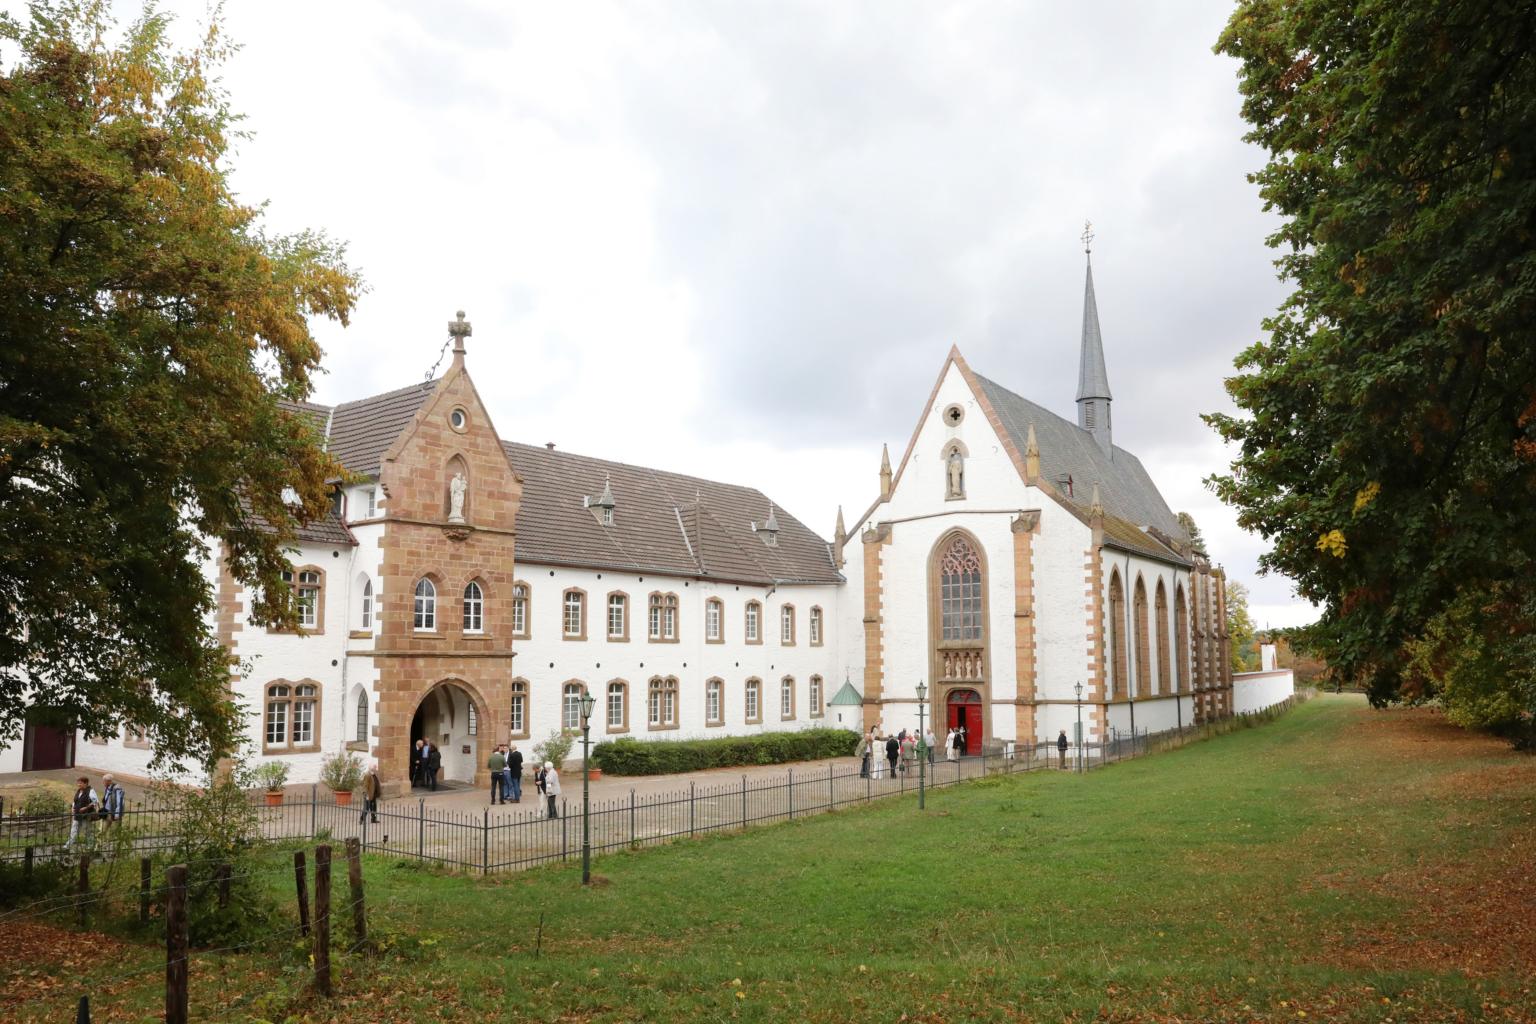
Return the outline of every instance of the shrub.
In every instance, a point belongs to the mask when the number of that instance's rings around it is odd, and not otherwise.
[[[575,733],[567,730],[551,732],[548,738],[534,746],[533,751],[536,768],[548,761],[559,769],[567,758],[575,740]]]
[[[68,815],[71,807],[70,802],[63,797],[49,789],[38,789],[28,794],[21,803],[20,815],[27,818],[45,818]]]
[[[802,731],[772,732],[754,735],[678,741],[645,741],[629,738],[599,743],[593,748],[592,759],[604,772],[615,775],[665,774],[725,767],[774,764],[852,755],[857,745],[860,734],[849,730],[816,728]]]
[[[322,761],[321,781],[335,792],[350,792],[356,789],[362,780],[363,770],[362,762],[356,755],[343,751],[328,756]]]
[[[276,792],[281,790],[286,783],[290,770],[289,766],[286,762],[277,760],[268,760],[257,766],[253,772],[253,777],[256,784],[269,792]]]

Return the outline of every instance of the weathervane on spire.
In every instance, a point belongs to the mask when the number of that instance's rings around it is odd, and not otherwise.
[[[1094,236],[1091,220],[1085,220],[1084,230],[1081,237],[1084,247],[1085,254],[1091,254],[1091,246]]]

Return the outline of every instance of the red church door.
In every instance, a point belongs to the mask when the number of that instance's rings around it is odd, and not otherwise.
[[[968,755],[981,754],[983,737],[982,726],[982,707],[980,695],[974,690],[954,690],[949,694],[947,710],[948,728],[953,729],[964,725],[966,740],[964,753]]]
[[[74,767],[74,731],[29,721],[25,725],[22,771],[38,771]]]

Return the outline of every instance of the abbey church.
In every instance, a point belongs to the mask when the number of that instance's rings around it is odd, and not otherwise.
[[[966,724],[970,753],[1074,733],[1080,710],[1086,738],[1194,724],[1232,711],[1232,680],[1225,637],[1224,576],[1193,546],[1138,458],[1117,443],[1090,265],[1085,290],[1076,414],[1068,419],[975,371],[956,349],[946,356],[898,461],[885,454],[868,508],[827,540],[761,490],[504,440],[470,374],[470,327],[461,314],[450,326],[454,362],[441,378],[335,406],[296,405],[359,483],[337,488],[332,515],[303,529],[288,578],[301,606],[302,630],[285,634],[249,623],[250,594],[233,580],[215,546],[206,570],[218,593],[213,628],[232,653],[231,689],[247,709],[250,752],[291,762],[291,782],[317,780],[322,756],[346,748],[378,762],[388,796],[407,790],[410,746],[422,736],[441,744],[445,779],[479,782],[492,744],[537,741],[562,728],[578,728],[581,696],[594,696],[593,737],[686,738],[825,726],[916,728],[920,682],[933,723]],[[144,776],[153,736],[89,737],[29,724],[23,748],[0,752],[0,771],[78,765]]]

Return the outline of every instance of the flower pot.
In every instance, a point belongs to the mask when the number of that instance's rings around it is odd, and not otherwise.
[[[265,800],[266,806],[279,806],[282,804],[284,795],[281,791],[269,791],[265,793]]]
[[[347,806],[351,804],[353,795],[352,791],[334,791],[335,801],[338,806]]]
[[[598,768],[589,768],[586,774],[588,781],[599,781],[602,777],[602,770]]]

